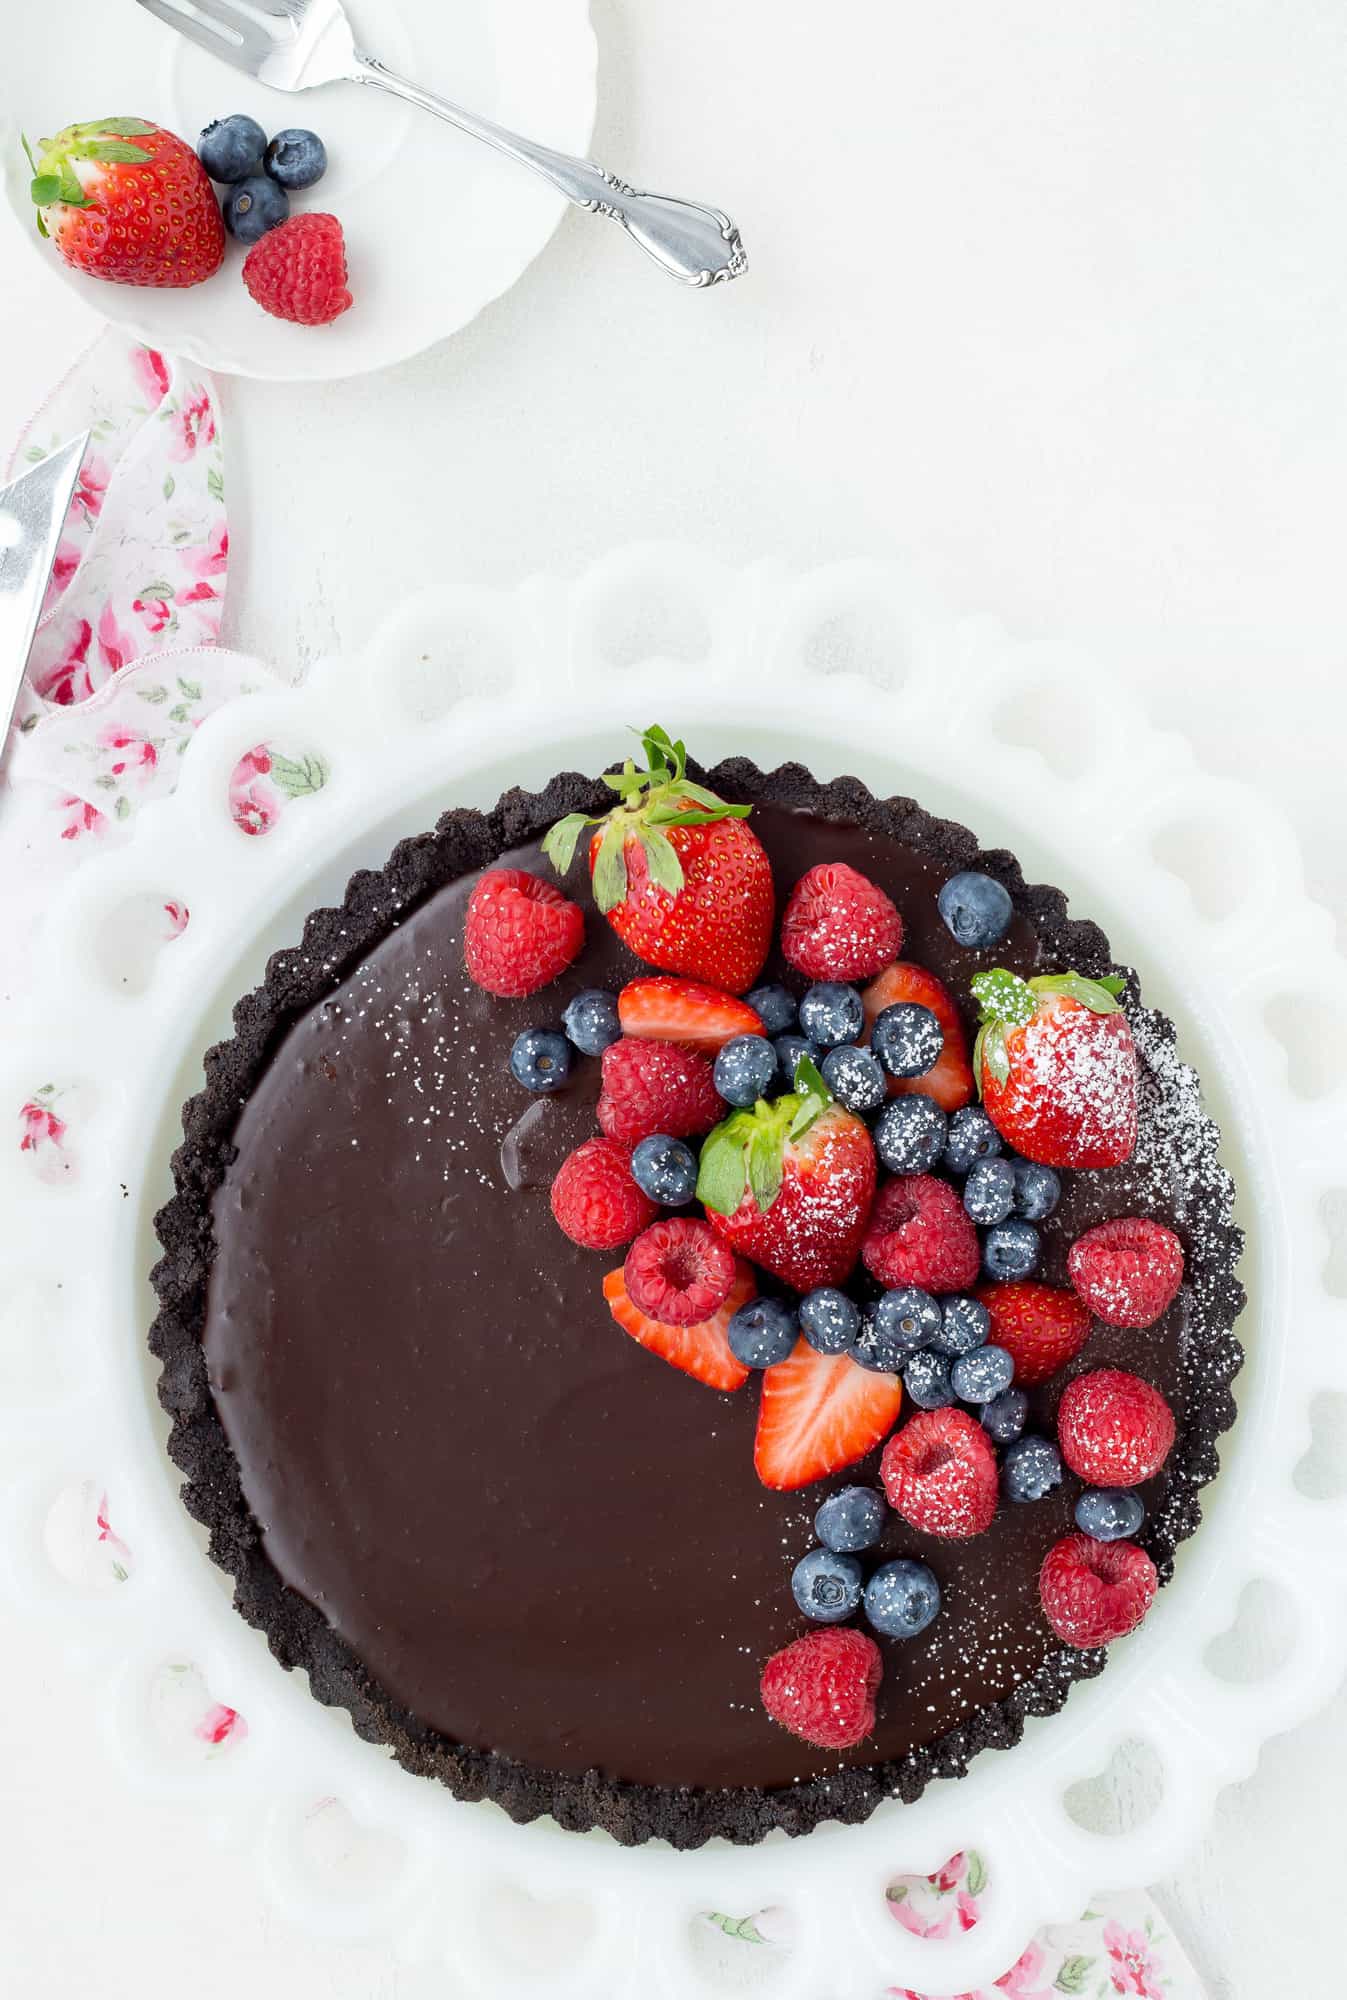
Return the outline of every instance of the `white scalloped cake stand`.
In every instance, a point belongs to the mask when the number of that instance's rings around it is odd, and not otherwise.
[[[126,1768],[218,1817],[251,1846],[279,1904],[318,1931],[446,1957],[469,1991],[588,1996],[703,1990],[689,1919],[698,1910],[790,1909],[797,1939],[773,1992],[857,1996],[888,1984],[946,1993],[992,1982],[1043,1922],[1075,1919],[1093,1892],[1155,1880],[1198,1838],[1217,1788],[1250,1772],[1262,1740],[1304,1718],[1336,1685],[1346,1651],[1347,1513],[1297,1489],[1316,1392],[1347,1389],[1347,1360],[1319,1206],[1339,1179],[1343,1096],[1312,1040],[1341,986],[1328,917],[1306,900],[1293,838],[1259,800],[1199,773],[1183,740],[1151,728],[1119,689],[1073,657],[1011,645],[991,627],[950,618],[891,567],[851,562],[795,577],[770,561],[739,573],[686,549],[626,550],[574,584],[539,577],[510,595],[449,587],[404,604],[364,653],[324,663],[303,687],[241,698],[201,727],[173,798],[147,809],[135,839],[74,877],[48,922],[37,1003],[0,1062],[15,1107],[42,1074],[82,1084],[89,1113],[79,1177],[40,1185],[11,1148],[0,1151],[0,1200],[11,1225],[7,1280],[45,1285],[65,1386],[41,1376],[0,1415],[7,1492],[0,1553],[31,1616],[88,1651]],[[1223,1131],[1250,1238],[1240,1412],[1206,1516],[1145,1628],[1013,1751],[979,1757],[968,1777],[849,1829],[684,1855],[510,1822],[406,1775],[281,1670],[240,1619],[179,1502],[146,1348],[153,1213],[169,1189],[167,1161],[205,1049],[274,946],[296,940],[304,913],[451,803],[489,805],[503,788],[607,763],[623,723],[675,723],[706,762],[739,750],[766,764],[797,755],[823,777],[852,770],[881,793],[908,792],[1017,850],[1030,876],[1062,882],[1143,970],[1147,996],[1173,1014]],[[138,1559],[127,1586],[90,1602],[51,1572],[39,1532],[54,1493],[97,1470]],[[213,1693],[248,1716],[249,1741],[211,1767],[170,1765],[146,1738],[144,1688],[164,1659],[194,1659]],[[990,1871],[982,1923],[939,1944],[907,1935],[885,1911],[885,1883],[974,1846]],[[241,753],[264,740],[327,760],[327,785],[261,838],[243,838],[226,808],[227,779]],[[1164,1796],[1146,1825],[1114,1839],[1081,1829],[1063,1795],[1138,1740],[1159,1757]],[[588,1906],[588,1944],[542,1971],[501,1956],[500,1929],[482,1915],[502,1886]],[[314,1871],[304,1840],[304,1801],[337,1794],[360,1825],[397,1836],[399,1857],[359,1896]],[[1221,1678],[1204,1657],[1255,1579],[1277,1586],[1294,1641],[1279,1668],[1252,1685]],[[190,906],[187,932],[148,958],[118,916],[148,893]],[[1276,1030],[1299,1022],[1292,1062]]]

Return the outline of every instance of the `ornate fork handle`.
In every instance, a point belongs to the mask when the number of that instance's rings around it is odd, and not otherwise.
[[[701,287],[735,279],[747,269],[747,258],[737,227],[722,211],[701,204],[638,190],[594,164],[544,147],[420,88],[368,55],[357,53],[354,78],[415,103],[543,176],[572,203],[616,221],[664,270],[681,282]]]

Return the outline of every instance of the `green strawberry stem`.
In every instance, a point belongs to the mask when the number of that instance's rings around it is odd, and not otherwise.
[[[641,769],[628,757],[620,771],[604,773],[601,781],[617,794],[620,802],[608,813],[590,816],[574,812],[555,823],[543,841],[543,850],[561,875],[570,868],[581,833],[590,826],[605,825],[593,869],[593,890],[599,910],[605,914],[623,902],[627,892],[626,842],[635,837],[643,850],[651,882],[675,895],[685,884],[681,861],[663,829],[673,826],[705,825],[732,818],[747,819],[752,807],[728,803],[686,777],[687,746],[680,740],[674,743],[662,727],[653,724],[640,736],[648,767]]]
[[[973,1068],[981,1093],[984,1062],[997,1083],[1004,1083],[1010,1072],[1007,1035],[1011,1029],[1027,1025],[1037,1014],[1040,999],[1058,995],[1069,996],[1095,1014],[1106,1015],[1119,1012],[1118,999],[1126,981],[1115,974],[1095,982],[1073,971],[1062,974],[1040,976],[1027,981],[1002,967],[977,975],[969,987],[980,1008],[982,1024],[973,1051]]]
[[[66,127],[53,139],[41,139],[36,160],[26,138],[21,139],[32,173],[29,196],[40,210],[58,201],[74,207],[91,207],[72,164],[80,159],[105,164],[147,164],[153,155],[128,141],[152,135],[159,129],[147,121],[131,118],[109,118]]]
[[[753,1107],[735,1111],[710,1133],[703,1145],[696,1194],[705,1206],[723,1215],[732,1215],[750,1191],[760,1213],[770,1210],[781,1187],[785,1147],[803,1136],[833,1101],[822,1076],[809,1058],[801,1055],[796,1064],[794,1090],[771,1101],[759,1099]]]

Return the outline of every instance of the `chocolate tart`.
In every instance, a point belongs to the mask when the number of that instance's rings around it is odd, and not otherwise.
[[[886,1669],[875,1735],[849,1752],[815,1751],[772,1724],[757,1698],[761,1662],[802,1629],[788,1584],[821,1497],[835,1486],[876,1476],[874,1461],[793,1495],[764,1490],[752,1468],[757,1392],[714,1393],[641,1349],[611,1322],[599,1291],[609,1258],[575,1248],[553,1224],[547,1194],[560,1160],[593,1130],[600,1065],[583,1061],[566,1092],[530,1100],[509,1075],[506,1055],[520,1027],[554,1020],[575,990],[622,984],[638,966],[593,908],[577,861],[569,889],[587,910],[587,945],[563,979],[529,1001],[496,1001],[463,972],[463,912],[479,872],[498,861],[548,874],[539,839],[560,815],[611,803],[601,784],[563,773],[541,795],[509,791],[489,814],[456,809],[350,884],[341,908],[317,910],[234,1012],[234,1035],[205,1056],[206,1088],[185,1106],[173,1198],[159,1214],[158,1315],[150,1335],[186,1506],[209,1530],[210,1556],[235,1578],[235,1605],[322,1702],[347,1708],[358,1733],[467,1800],[493,1799],[518,1821],[549,1813],[564,1827],[683,1846],[864,1819],[882,1799],[915,1800],[934,1777],[959,1777],[979,1752],[1014,1745],[1028,1716],[1053,1714],[1106,1654],[1062,1647],[1042,1618],[1035,1581],[1043,1553],[1070,1528],[1076,1480],[1035,1505],[1002,1507],[990,1532],[966,1543],[936,1542],[891,1517],[883,1553],[920,1555],[940,1576],[945,1609],[918,1640],[882,1643]],[[1156,1382],[1175,1407],[1179,1439],[1164,1472],[1147,1487],[1143,1542],[1167,1582],[1234,1413],[1240,1233],[1231,1223],[1232,1184],[1169,1020],[1142,1005],[1138,980],[1055,888],[1026,884],[1015,860],[905,798],[877,799],[854,778],[823,785],[797,764],[766,773],[736,758],[701,776],[726,798],[751,802],[781,900],[814,862],[845,859],[887,889],[906,920],[904,953],[944,977],[963,1007],[977,970],[1121,972],[1141,1070],[1139,1147],[1125,1167],[1065,1176],[1062,1203],[1043,1226],[1043,1278],[1061,1285],[1074,1236],[1106,1216],[1149,1213],[1174,1227],[1186,1247],[1187,1282],[1160,1324],[1140,1334],[1097,1326],[1077,1364],[1031,1399],[1045,1427],[1071,1374],[1114,1363]],[[990,953],[960,948],[938,918],[935,893],[950,874],[974,866],[1004,882],[1016,908],[1009,936]]]

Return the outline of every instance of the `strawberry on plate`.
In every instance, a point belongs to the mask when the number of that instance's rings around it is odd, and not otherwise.
[[[818,1352],[802,1338],[790,1356],[764,1371],[754,1456],[755,1469],[764,1486],[777,1490],[793,1490],[823,1478],[863,1458],[885,1438],[896,1422],[902,1403],[902,1386],[898,1376],[863,1369],[846,1354],[828,1356]]]
[[[761,1035],[762,1025],[759,1016],[747,1003],[720,989],[690,979],[658,976],[639,978],[628,983],[618,995],[619,1020],[624,1036],[670,1043],[699,1055],[714,1057],[725,1042],[741,1034]]]
[[[948,1115],[971,1102],[975,1087],[967,1039],[956,1006],[946,986],[933,972],[907,961],[898,961],[886,967],[863,991],[867,1038],[877,1016],[887,1008],[904,1002],[924,1006],[936,1015],[944,1038],[943,1050],[932,1070],[918,1077],[888,1079],[889,1094],[922,1094],[932,1097]]]
[[[975,976],[970,987],[981,1008],[983,1025],[975,1046],[973,1064],[986,1110],[1004,1139],[1025,1158],[1054,1167],[1093,1169],[1118,1165],[1132,1156],[1137,1136],[1137,1061],[1129,1023],[1117,1000],[1124,982],[1116,976],[1093,982],[1073,972],[1026,980],[1000,968]]]
[[[873,976],[901,950],[904,929],[901,916],[890,898],[870,879],[844,862],[816,864],[795,884],[781,920],[781,950],[788,962],[812,981],[841,981],[850,983]]]
[[[728,1391],[739,1389],[748,1378],[749,1371],[737,1360],[730,1349],[726,1332],[731,1318],[756,1292],[756,1283],[748,1265],[737,1260],[734,1281],[718,1310],[705,1320],[684,1325],[661,1322],[648,1316],[630,1299],[623,1268],[610,1272],[603,1281],[603,1294],[616,1323],[643,1347],[707,1386]]]
[[[223,260],[226,234],[212,185],[192,148],[168,130],[141,118],[110,118],[68,126],[51,139],[40,140],[36,156],[28,149],[33,172],[30,194],[37,208],[38,231],[50,238],[66,263],[87,275],[115,283],[162,288],[188,288],[215,274]]]
[[[843,1284],[856,1263],[870,1212],[877,1172],[873,1142],[863,1121],[834,1102],[813,1063],[802,1057],[796,1067],[796,1090],[731,1114],[708,1136],[701,1153],[697,1192],[712,1227],[731,1247],[801,1291]]]
[[[569,869],[581,833],[590,826],[589,865],[596,904],[620,937],[645,962],[740,994],[754,983],[770,946],[775,889],[767,853],[747,823],[750,806],[730,804],[686,777],[686,747],[655,725],[641,738],[649,769],[638,769],[630,758],[621,772],[603,776],[620,801],[607,814],[591,817],[576,812],[557,822],[543,842],[544,850],[562,875]]]

